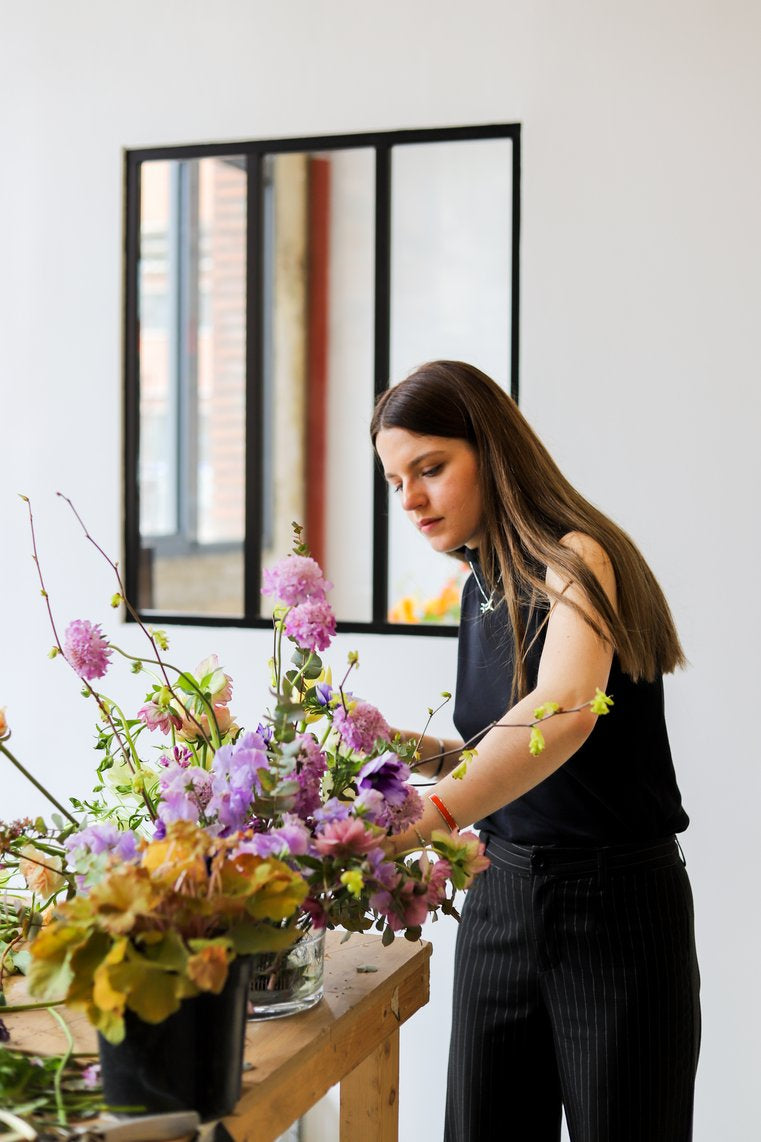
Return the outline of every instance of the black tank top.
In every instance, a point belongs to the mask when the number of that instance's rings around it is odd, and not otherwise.
[[[685,830],[689,822],[677,785],[665,723],[662,678],[653,683],[635,682],[623,673],[614,654],[607,691],[615,703],[608,714],[600,717],[588,739],[568,761],[532,790],[479,822],[475,827],[518,844],[602,845],[660,838]],[[509,707],[514,664],[514,639],[505,603],[481,614],[482,594],[473,572],[464,585],[458,649],[458,667],[454,722],[463,740],[482,737],[491,722],[501,719]],[[535,686],[544,639],[546,611],[525,607],[528,626],[527,646],[535,639],[526,657],[528,688]],[[481,568],[471,555],[478,576]],[[505,736],[515,732],[504,728]]]

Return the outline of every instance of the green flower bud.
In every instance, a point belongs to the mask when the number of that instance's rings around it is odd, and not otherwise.
[[[110,606],[115,609],[120,606],[123,601],[123,597],[120,592],[116,592],[111,598],[110,602]]]

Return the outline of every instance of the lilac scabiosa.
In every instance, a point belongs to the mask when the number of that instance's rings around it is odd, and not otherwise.
[[[358,790],[376,789],[390,805],[400,805],[406,800],[410,771],[409,766],[394,753],[387,752],[363,764],[357,777]]]
[[[333,585],[324,578],[322,570],[317,562],[310,557],[291,554],[278,561],[272,568],[264,570],[261,594],[274,597],[289,606],[297,606],[311,599],[324,600],[327,592]]]
[[[87,620],[74,620],[68,625],[64,634],[63,649],[64,655],[77,674],[87,681],[92,681],[106,675],[112,650],[101,629],[100,624],[93,624]]]
[[[284,625],[285,633],[300,647],[314,652],[326,650],[336,632],[336,618],[330,605],[325,599],[309,599],[289,610],[285,616]]]
[[[357,700],[349,703],[347,707],[341,705],[336,708],[333,718],[333,724],[343,742],[353,750],[365,753],[371,753],[379,740],[388,741],[391,736],[391,731],[385,719],[378,709],[368,702]]]

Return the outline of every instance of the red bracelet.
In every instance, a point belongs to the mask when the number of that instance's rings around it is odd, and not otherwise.
[[[455,819],[441,798],[436,794],[431,793],[427,796],[437,810],[444,821],[451,831],[459,832],[459,827]]]

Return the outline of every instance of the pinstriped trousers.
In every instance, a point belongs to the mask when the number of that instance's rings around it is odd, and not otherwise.
[[[688,1142],[692,1137],[693,1090],[700,1041],[699,977],[694,943],[692,894],[676,839],[592,850],[520,846],[489,837],[486,850],[492,864],[467,893],[457,941],[452,1034],[448,1078],[445,1142],[559,1142],[562,1104],[572,1142]]]

